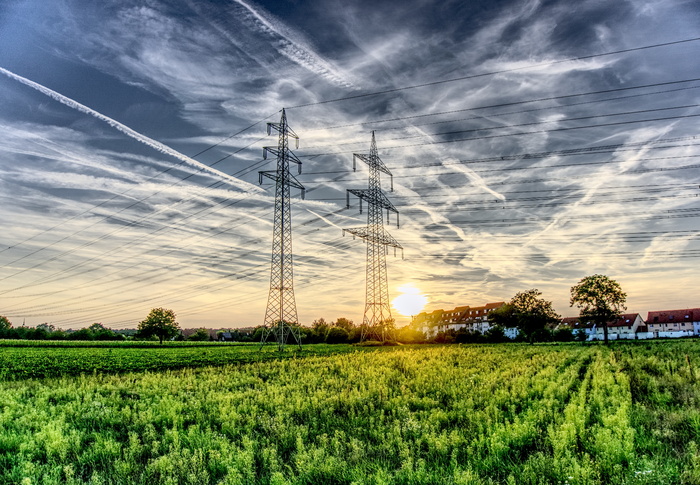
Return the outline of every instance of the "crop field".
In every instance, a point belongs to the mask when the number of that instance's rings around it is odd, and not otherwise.
[[[0,382],[0,484],[570,484],[700,484],[700,342],[689,340],[680,342],[625,343],[606,348],[601,345],[519,345],[423,346],[362,349],[340,346],[302,354],[213,366],[187,367],[175,370],[110,373],[95,372],[39,379],[7,377]],[[53,351],[56,361],[69,360],[78,352],[94,348],[35,347]],[[106,347],[127,361],[153,349]],[[35,349],[0,347],[4,366],[7,353]],[[216,352],[225,347],[190,347],[199,352]],[[180,356],[187,346],[160,349]],[[250,352],[249,347],[230,347],[225,352]]]
[[[10,380],[101,373],[120,373],[138,371],[157,371],[227,364],[256,362],[315,355],[335,354],[359,349],[348,345],[322,345],[305,346],[303,350],[281,353],[272,351],[277,349],[276,345],[266,345],[261,353],[259,344],[225,344],[213,342],[169,342],[163,345],[146,342],[86,342],[7,340],[0,340],[0,379]]]

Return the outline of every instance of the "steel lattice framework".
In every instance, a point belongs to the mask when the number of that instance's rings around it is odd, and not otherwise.
[[[395,249],[404,249],[383,227],[383,210],[387,210],[387,220],[391,211],[397,215],[397,228],[399,224],[398,211],[381,190],[380,172],[392,177],[391,173],[378,156],[374,132],[373,131],[369,154],[353,154],[353,170],[356,170],[356,162],[358,158],[369,166],[369,189],[348,189],[346,195],[348,209],[350,205],[350,193],[360,198],[360,213],[362,213],[362,201],[368,204],[367,227],[343,229],[343,233],[348,232],[363,239],[367,245],[366,280],[366,301],[361,336],[361,340],[375,340],[384,341],[392,337],[393,327],[388,291],[386,256],[389,246]],[[393,179],[391,188],[393,192]]]
[[[274,130],[278,132],[278,147],[263,147],[263,157],[267,158],[268,152],[277,156],[277,166],[275,171],[259,171],[259,180],[261,184],[264,177],[274,180],[276,184],[269,296],[265,316],[261,347],[265,344],[269,337],[273,335],[281,352],[291,335],[296,343],[301,349],[301,341],[298,325],[298,319],[294,293],[293,281],[292,231],[291,218],[290,187],[299,188],[303,199],[306,189],[289,171],[290,162],[297,163],[301,174],[301,161],[289,150],[289,137],[295,138],[297,149],[299,138],[287,124],[285,111],[283,108],[280,123],[267,123],[268,136]]]

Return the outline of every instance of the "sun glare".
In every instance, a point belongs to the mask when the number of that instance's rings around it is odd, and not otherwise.
[[[413,316],[421,312],[429,300],[425,295],[421,294],[420,290],[412,284],[407,284],[399,287],[397,289],[401,294],[392,300],[392,306],[401,314],[405,316]]]

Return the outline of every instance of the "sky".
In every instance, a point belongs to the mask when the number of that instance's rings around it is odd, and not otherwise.
[[[562,316],[578,315],[569,304],[570,288],[587,275],[604,274],[618,281],[627,295],[629,312],[700,307],[697,267],[700,247],[700,4],[694,0],[431,1],[375,2],[356,0],[303,1],[201,0],[5,0],[0,5],[0,309],[15,325],[49,323],[62,328],[77,328],[100,322],[111,328],[134,328],[155,306],[173,309],[182,327],[231,328],[263,324],[269,288],[275,188],[268,179],[259,185],[258,171],[275,169],[274,157],[263,158],[263,147],[278,145],[264,124],[279,121],[284,107],[289,125],[298,136],[305,200],[292,188],[294,284],[299,323],[309,325],[317,318],[362,321],[365,299],[365,244],[341,231],[367,223],[356,197],[346,206],[346,189],[367,188],[368,170],[361,162],[353,172],[353,153],[368,153],[373,130],[379,153],[394,179],[382,174],[382,188],[401,214],[385,219],[386,229],[405,249],[387,256],[390,298],[426,299],[425,311],[509,300],[518,292],[537,288]],[[411,319],[393,310],[399,327]]]

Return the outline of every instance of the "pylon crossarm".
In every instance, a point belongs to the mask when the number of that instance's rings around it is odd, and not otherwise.
[[[389,246],[398,249],[404,249],[389,233],[385,231],[379,234],[374,234],[366,227],[360,227],[358,228],[349,228],[343,229],[343,232],[347,232],[355,236],[370,242],[375,242],[381,245]]]
[[[259,183],[262,184],[263,177],[269,178],[270,179],[276,182],[278,178],[277,171],[260,171],[259,174]]]
[[[305,187],[290,173],[288,176],[287,183],[292,187],[305,191]]]
[[[378,170],[392,177],[391,171],[389,170],[378,156],[370,154],[357,154],[353,153],[353,167],[355,170],[355,160],[358,158],[364,162],[369,166]]]
[[[297,134],[285,123],[284,124],[280,123],[273,123],[267,122],[267,134],[271,136],[271,130],[273,129],[278,132],[285,134],[290,137],[294,138],[296,141],[296,148],[300,147],[299,146],[299,138]]]
[[[377,205],[382,208],[397,214],[399,212],[396,208],[382,192],[370,189],[347,189],[347,192],[352,194],[372,205]],[[348,208],[349,206],[349,197],[348,199]]]

